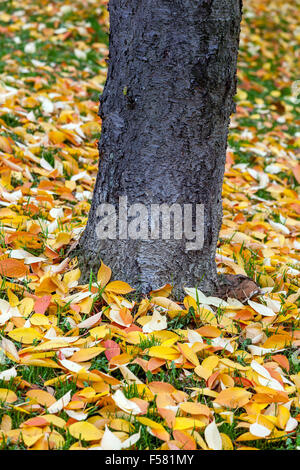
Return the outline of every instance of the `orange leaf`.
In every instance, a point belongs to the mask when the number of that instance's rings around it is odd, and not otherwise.
[[[295,177],[298,183],[300,184],[300,164],[296,165],[295,168],[294,166],[292,170]]]
[[[41,416],[37,416],[29,419],[21,424],[21,427],[28,426],[42,427],[48,425],[48,421],[42,417]]]
[[[11,277],[16,278],[24,277],[28,273],[28,269],[23,260],[20,260],[9,258],[5,259],[0,260],[0,274],[3,276]]]
[[[168,297],[170,294],[173,288],[170,284],[165,284],[165,285],[161,287],[150,292],[150,296],[153,297],[157,297],[159,296],[164,297]]]
[[[176,390],[173,385],[170,384],[165,382],[159,382],[153,381],[155,382],[150,382],[148,385],[148,387],[151,391],[153,394],[166,393],[172,393]]]
[[[56,402],[56,399],[50,393],[43,390],[35,389],[31,389],[33,390],[29,390],[26,394],[26,396],[32,399],[36,400],[37,403],[48,408],[54,403]]]
[[[279,355],[274,355],[273,354],[272,359],[280,365],[285,369],[288,371],[289,371],[290,365],[289,367],[289,362],[286,356],[277,354]]]
[[[231,408],[236,408],[243,407],[247,403],[248,403],[252,395],[251,393],[242,388],[238,387],[229,387],[229,388],[222,390],[214,401],[219,404]]]
[[[182,430],[174,430],[173,433],[174,438],[181,443],[181,450],[196,450],[196,443],[194,439],[189,435],[189,433]]]
[[[120,309],[119,314],[121,318],[126,325],[131,325],[133,318],[129,310],[129,309],[125,308],[125,307]]]

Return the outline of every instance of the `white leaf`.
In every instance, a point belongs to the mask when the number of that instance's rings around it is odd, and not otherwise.
[[[285,391],[284,387],[280,384],[280,382],[275,379],[271,378],[272,379],[267,379],[263,377],[258,377],[258,379],[259,383],[263,386],[266,386],[275,390],[280,391]]]
[[[80,365],[79,364],[69,360],[65,359],[59,361],[61,365],[72,372],[77,373],[84,368]]]
[[[266,437],[271,434],[271,430],[262,425],[255,422],[256,423],[251,424],[249,428],[250,433],[255,436],[260,437]]]
[[[129,326],[129,323],[126,324],[121,317],[119,313],[119,309],[117,310],[112,308],[110,311],[109,315],[111,320],[116,323],[122,326],[126,326],[125,327]]]
[[[48,413],[50,414],[54,414],[60,411],[70,402],[71,398],[71,391],[68,391],[66,394],[54,403],[48,408]]]
[[[132,446],[133,445],[140,439],[140,434],[141,430],[139,430],[139,432],[132,435],[129,438],[122,442],[121,447],[123,449],[125,449]]]
[[[19,361],[19,355],[16,347],[12,341],[10,339],[2,337],[1,346],[3,350],[3,351],[7,352],[12,355],[15,359],[17,361]]]
[[[76,57],[76,58],[86,60],[87,53],[85,53],[87,52],[80,49],[76,48],[75,50],[74,48],[74,53]]]
[[[234,349],[229,339],[222,338],[220,337],[216,337],[211,340],[211,344],[216,347],[221,347],[228,351],[232,353],[234,352]]]
[[[41,96],[38,97],[42,104],[42,108],[45,113],[47,114],[51,114],[54,110],[54,106],[52,102],[46,97],[41,95]]]
[[[144,333],[150,333],[155,331],[159,331],[163,330],[167,328],[167,323],[166,316],[164,315],[160,315],[159,310],[155,309],[153,314],[151,320],[144,325],[142,329]]]
[[[256,361],[254,360],[252,360],[251,364],[251,368],[255,371],[260,375],[268,379],[272,379],[272,377],[269,372],[268,372],[266,368],[265,368]]]
[[[206,442],[209,448],[213,450],[222,450],[222,439],[220,433],[216,424],[213,420],[205,429],[204,434]]]
[[[49,212],[50,215],[55,219],[62,218],[64,217],[64,213],[63,208],[52,208]]]
[[[277,300],[272,299],[268,297],[264,297],[265,301],[266,301],[267,307],[269,307],[274,313],[278,313],[280,311],[281,307],[281,303]]]
[[[21,190],[14,191],[10,193],[3,190],[2,191],[2,197],[8,201],[11,202],[18,202],[23,196]]]
[[[45,257],[36,257],[22,249],[15,249],[17,250],[12,250],[10,253],[10,257],[16,259],[24,259],[24,263],[26,264],[30,264],[45,261],[43,262],[47,261],[47,258]]]
[[[34,54],[36,51],[36,46],[34,42],[29,42],[31,43],[26,44],[24,50],[25,53],[27,54],[31,53],[29,54]]]
[[[249,300],[248,299],[248,304],[258,313],[263,316],[275,316],[276,314],[272,309],[268,307],[253,301]]]
[[[201,335],[197,332],[193,330],[188,329],[188,333],[187,334],[189,343],[191,344],[198,343],[203,343],[203,340]]]
[[[89,328],[96,324],[101,318],[102,314],[102,312],[100,312],[84,320],[77,325],[78,328]]]
[[[81,421],[85,420],[88,416],[88,414],[81,411],[77,412],[72,410],[68,410],[66,409],[65,411],[68,416],[78,421]]]
[[[195,288],[184,288],[185,292],[200,304],[205,305],[212,305],[218,307],[222,306],[223,307],[229,307],[228,303],[222,299],[215,297],[208,297],[203,293],[199,290]]]
[[[267,166],[266,166],[264,170],[265,170],[265,172],[272,174],[279,174],[277,173],[281,172],[281,167],[275,164],[271,164]]]
[[[277,223],[271,220],[269,220],[269,224],[277,231],[282,232],[284,234],[289,234],[290,232],[290,230],[284,225],[280,223]]]
[[[56,338],[57,334],[56,336],[56,331],[54,327],[51,327],[44,336],[45,337],[43,338],[50,339]]]
[[[71,357],[75,352],[80,350],[80,348],[76,347],[67,347],[65,348],[60,348],[60,352],[66,357]]]
[[[121,390],[117,390],[113,396],[112,394],[112,398],[118,407],[127,413],[137,414],[142,413],[140,409],[137,404],[127,399]]]
[[[297,428],[298,424],[299,424],[297,420],[295,418],[291,417],[290,417],[287,422],[285,429],[286,432],[290,432]]]
[[[43,156],[40,160],[40,166],[44,169],[51,172],[52,171],[55,169],[48,163],[48,160],[47,162]]]
[[[17,376],[17,372],[14,366],[11,368],[1,372],[0,375],[0,380],[8,381],[12,378],[13,378]]]
[[[122,441],[113,433],[108,429],[107,424],[105,427],[105,431],[101,441],[101,449],[104,450],[121,450]]]
[[[285,350],[284,349],[266,348],[261,347],[253,345],[249,345],[248,348],[252,355],[257,356],[262,356],[269,353],[281,352]]]

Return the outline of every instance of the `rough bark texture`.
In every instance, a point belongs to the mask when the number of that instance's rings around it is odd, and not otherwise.
[[[216,292],[218,281],[215,260],[215,253],[222,217],[221,193],[224,171],[229,119],[234,107],[233,97],[236,89],[236,71],[242,4],[240,0],[109,0],[110,23],[109,64],[107,81],[101,98],[99,115],[102,119],[102,133],[99,145],[99,170],[87,226],[79,242],[79,261],[84,278],[93,269],[96,273],[101,259],[112,268],[114,278],[125,281],[144,292],[172,281],[176,287],[197,286],[208,292]],[[202,203],[205,207],[204,249],[195,251],[185,251],[186,240],[98,240],[95,229],[98,222],[97,207],[104,201],[118,206],[119,196],[128,196],[128,204],[140,202],[146,205],[168,203]]]

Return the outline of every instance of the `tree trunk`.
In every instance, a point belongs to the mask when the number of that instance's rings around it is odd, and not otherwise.
[[[175,287],[197,286],[207,293],[215,292],[218,284],[215,256],[217,242],[222,219],[222,205],[221,194],[225,163],[229,118],[234,109],[233,97],[236,90],[236,71],[242,4],[240,0],[109,0],[110,22],[109,63],[107,80],[101,97],[99,114],[102,119],[102,133],[99,145],[99,169],[87,225],[79,243],[79,262],[83,278],[87,279],[91,269],[96,273],[101,260],[112,268],[114,278],[126,281],[143,293],[167,283],[173,283]],[[150,210],[151,204],[179,204],[181,208],[186,204],[204,204],[204,243],[200,249],[187,250],[187,239],[181,238],[132,239],[124,232],[115,239],[99,239],[96,228],[101,218],[96,209],[103,203],[112,204],[119,213],[119,196],[127,198],[128,206],[140,202]],[[193,229],[197,222],[193,214]]]

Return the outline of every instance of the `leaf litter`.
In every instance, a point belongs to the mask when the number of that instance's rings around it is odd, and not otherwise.
[[[244,8],[238,71],[237,113],[232,116],[223,190],[223,221],[216,258],[219,272],[252,276],[262,291],[244,304],[232,299],[208,297],[192,286],[186,288],[186,296],[181,303],[172,298],[172,285],[165,285],[138,301],[131,286],[121,280],[111,281],[111,269],[103,263],[88,285],[79,285],[80,272],[75,259],[68,258],[68,252],[76,243],[86,223],[97,171],[97,142],[101,129],[101,121],[97,115],[99,94],[103,91],[106,74],[108,15],[105,1],[61,3],[26,0],[22,3],[4,1],[0,6],[0,125],[0,272],[1,278],[0,321],[0,446],[4,449],[154,449],[215,450],[283,448],[299,448],[300,395],[299,330],[300,276],[300,226],[299,101],[296,72],[299,62],[300,32],[296,5],[291,1],[273,0],[266,5],[259,0],[250,0]]]

